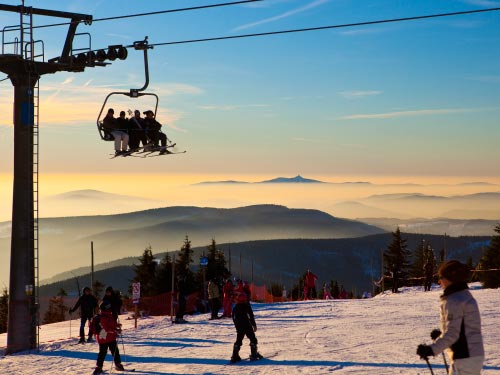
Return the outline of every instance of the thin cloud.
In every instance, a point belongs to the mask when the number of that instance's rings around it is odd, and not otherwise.
[[[290,17],[295,15],[320,6],[328,2],[330,0],[316,0],[311,3],[306,5],[286,12],[279,15],[258,21],[240,26],[234,29],[234,31],[238,31],[255,27],[256,26],[273,22]]]
[[[376,90],[354,90],[350,91],[343,91],[338,93],[347,99],[354,99],[363,98],[368,96],[379,95],[383,93],[382,91]]]
[[[66,85],[72,83],[74,81],[74,77],[69,77],[65,79],[61,84],[62,85]]]
[[[475,112],[479,109],[424,109],[422,110],[404,111],[390,112],[386,113],[368,114],[359,114],[344,116],[340,119],[346,120],[369,119],[388,119],[404,117],[412,117],[421,116],[438,115],[453,114],[458,113]]]

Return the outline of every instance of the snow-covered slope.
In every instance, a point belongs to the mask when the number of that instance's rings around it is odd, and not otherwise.
[[[169,317],[141,318],[138,330],[133,328],[133,321],[120,317],[124,325],[123,344],[119,341],[122,358],[127,367],[136,369],[136,374],[168,375],[176,374],[340,374],[431,374],[426,363],[415,354],[416,346],[424,342],[430,343],[429,332],[438,326],[439,290],[438,286],[432,291],[426,293],[419,289],[406,289],[400,294],[384,294],[371,299],[355,300],[311,301],[270,304],[253,304],[258,326],[259,351],[269,359],[227,366],[236,332],[230,319],[208,321],[209,314],[187,316],[188,324],[172,325]],[[98,349],[97,344],[70,345],[75,339],[70,340],[70,321],[41,327],[42,351],[38,354],[20,354],[2,357],[0,361],[0,374],[46,375],[58,373],[79,375],[92,373]],[[500,290],[482,290],[474,283],[472,292],[478,301],[481,312],[486,355],[484,374],[500,374],[500,316],[498,309]],[[435,374],[445,374],[443,359],[439,356],[430,360]],[[71,336],[77,336],[78,320],[71,321]],[[240,353],[245,358],[250,351],[246,338]],[[5,347],[6,335],[0,335],[0,346]],[[104,367],[109,373],[111,362],[109,355]]]

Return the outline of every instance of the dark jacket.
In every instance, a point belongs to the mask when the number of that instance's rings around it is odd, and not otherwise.
[[[118,126],[117,120],[113,117],[106,115],[106,116],[103,121],[103,127],[108,130],[113,131],[111,130],[116,130]]]
[[[75,305],[71,310],[76,311],[80,306],[81,310],[81,317],[92,318],[94,315],[96,307],[97,309],[98,303],[97,298],[91,294],[83,294],[78,300]]]
[[[148,130],[151,131],[160,131],[160,130],[162,126],[159,122],[152,118],[145,118],[143,122],[144,127]]]
[[[111,305],[111,310],[112,314],[115,319],[116,320],[121,311],[121,308],[123,303],[119,295],[114,292],[110,295],[105,295],[102,300],[102,303],[108,303],[108,301]]]
[[[232,314],[232,318],[235,325],[236,329],[243,329],[249,326],[256,327],[256,324],[253,311],[249,302],[244,302],[242,303],[237,303],[233,309]]]

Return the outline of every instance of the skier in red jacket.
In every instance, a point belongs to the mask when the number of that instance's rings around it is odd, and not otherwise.
[[[306,292],[306,287],[307,289],[307,293],[305,293],[304,298],[305,300],[309,298],[314,299],[316,298],[316,292],[315,281],[319,278],[309,270],[307,270],[307,271],[304,278],[304,292]]]
[[[99,351],[95,370],[94,370],[93,375],[103,374],[103,368],[104,360],[108,350],[108,348],[113,357],[116,371],[124,371],[124,367],[121,363],[121,359],[117,343],[117,337],[121,330],[121,324],[119,324],[113,315],[111,303],[105,301],[100,306],[101,313],[94,318],[95,322],[93,322],[94,331],[99,345]]]

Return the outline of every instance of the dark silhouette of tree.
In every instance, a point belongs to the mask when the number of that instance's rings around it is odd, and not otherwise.
[[[159,294],[169,292],[172,290],[172,260],[168,252],[162,259],[157,267],[154,286],[154,290],[155,294]]]
[[[45,314],[43,320],[43,324],[53,323],[63,321],[65,320],[65,314],[70,308],[64,304],[64,299],[67,295],[66,291],[61,288],[56,296],[52,297],[49,301],[48,309]]]
[[[385,272],[390,275],[389,282],[392,287],[392,291],[396,293],[402,281],[407,280],[409,273],[409,258],[410,254],[407,248],[407,240],[402,238],[401,232],[398,226],[395,232],[392,233],[393,239],[386,250],[383,255],[384,259]]]
[[[193,262],[193,251],[191,247],[191,242],[186,234],[186,237],[177,257],[175,264],[175,275],[178,280],[182,280],[183,284],[183,288],[185,293],[191,293],[196,289],[196,285],[193,271],[189,268]]]
[[[481,259],[480,263],[482,272],[479,272],[479,277],[482,284],[484,288],[496,288],[500,287],[500,271],[496,271],[500,268],[500,223],[498,223],[494,230],[497,234],[492,236],[490,244],[486,249]]]
[[[211,280],[215,278],[220,282],[224,278],[229,275],[229,271],[226,267],[226,261],[225,257],[224,252],[218,249],[216,243],[215,239],[212,240],[209,246],[207,246],[207,253],[208,263],[206,271],[206,279]]]
[[[141,296],[150,296],[154,295],[155,289],[155,279],[157,264],[153,255],[151,246],[148,246],[144,251],[142,256],[139,258],[140,264],[134,266],[135,277],[133,279],[134,282],[140,282],[141,288]]]
[[[7,288],[4,288],[1,296],[0,297],[0,333],[4,333],[7,332],[8,320],[8,300],[9,296]]]

